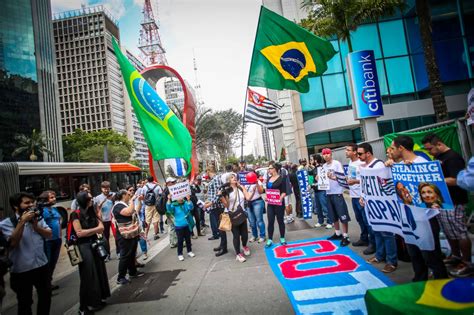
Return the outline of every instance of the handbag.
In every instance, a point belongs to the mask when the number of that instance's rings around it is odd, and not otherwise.
[[[77,240],[76,236],[73,233],[73,226],[71,218],[68,222],[67,229],[66,240],[65,245],[70,262],[72,266],[75,266],[82,262],[83,260],[79,246],[76,244]],[[80,214],[80,210],[75,210],[79,218]]]
[[[135,211],[132,215],[132,219],[130,222],[120,223],[114,218],[115,223],[116,227],[120,234],[124,239],[131,239],[135,238],[139,235],[141,231],[141,227]]]
[[[229,214],[227,213],[222,213],[220,216],[220,222],[219,227],[218,229],[222,231],[231,231],[232,227],[232,225]]]
[[[237,197],[234,201],[234,203],[232,209],[234,211],[229,211],[229,214],[230,220],[233,226],[237,226],[242,224],[246,221],[247,217],[245,212],[240,204],[240,194],[237,188]],[[239,205],[235,209],[235,205],[238,198],[239,202]]]

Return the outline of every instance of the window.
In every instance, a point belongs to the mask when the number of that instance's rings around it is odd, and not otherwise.
[[[340,52],[338,52],[327,64],[328,68],[325,74],[329,74],[342,72],[341,56]],[[338,42],[337,40],[334,40],[330,41],[333,46],[335,51],[339,51],[339,47]],[[178,90],[182,90],[180,86],[177,87]]]
[[[327,108],[342,107],[348,105],[346,93],[346,89],[344,81],[343,74],[335,74],[322,77],[325,95],[326,105]]]
[[[358,27],[356,31],[352,33],[352,39],[353,51],[362,50],[374,50],[375,58],[377,59],[382,57],[381,52],[378,32],[375,24],[367,24]]]
[[[406,41],[404,29],[403,22],[402,20],[393,20],[395,21],[390,21],[379,23],[380,36],[381,38],[384,57],[390,57],[402,55],[406,55],[407,53]]]
[[[308,93],[304,93],[300,94],[300,98],[302,106],[302,110],[303,112],[307,111],[323,109],[325,108],[325,104],[321,82],[321,77],[309,78],[310,89]]]
[[[451,39],[442,41],[434,42],[437,63],[440,71],[441,78],[443,82],[467,79],[468,77],[468,72],[465,55],[464,47],[462,39]]]
[[[387,78],[391,95],[410,93],[414,91],[413,81],[408,57],[401,57],[395,58],[385,59],[385,62],[387,74]]]

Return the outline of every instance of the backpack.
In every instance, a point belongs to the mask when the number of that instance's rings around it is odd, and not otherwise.
[[[167,186],[161,195],[158,199],[156,204],[156,208],[159,214],[161,215],[165,215],[166,211],[166,205],[168,197],[169,191]]]
[[[148,188],[148,189],[145,194],[144,199],[144,204],[148,206],[152,206],[156,204],[156,196],[154,192],[154,191],[157,186],[158,185],[156,185],[151,188]],[[147,185],[146,187],[148,187]]]

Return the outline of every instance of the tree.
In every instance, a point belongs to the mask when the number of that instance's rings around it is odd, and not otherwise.
[[[346,41],[350,52],[353,51],[351,36],[351,32],[355,32],[359,25],[368,22],[373,22],[378,21],[382,17],[394,15],[399,9],[402,13],[406,5],[407,0],[367,0],[363,1],[349,0],[302,0],[302,7],[309,11],[308,17],[299,24],[317,35],[328,38],[336,36],[342,41]],[[437,121],[442,121],[448,119],[447,108],[438,68],[435,58],[435,53],[431,36],[431,18],[429,4],[428,0],[416,0],[416,9],[419,21],[419,25],[424,52],[425,62],[429,80],[430,92]]]
[[[29,154],[30,161],[36,161],[39,157],[35,154],[43,154],[47,153],[49,154],[53,154],[53,152],[47,148],[46,144],[47,140],[45,136],[41,132],[37,132],[34,128],[30,137],[23,134],[19,134],[15,135],[14,139],[18,144],[17,148],[11,153],[13,157],[25,152],[27,154]]]
[[[86,132],[80,129],[76,129],[72,134],[63,137],[63,148],[65,161],[72,162],[84,162],[88,161],[93,162],[100,162],[104,160],[104,147],[106,146],[109,159],[109,162],[127,162],[134,148],[134,145],[132,141],[128,140],[126,136],[112,130],[103,130],[91,132]]]

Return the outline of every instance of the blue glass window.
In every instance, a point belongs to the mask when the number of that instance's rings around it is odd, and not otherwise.
[[[433,43],[435,48],[436,54],[436,60],[439,68],[442,81],[444,82],[467,79],[468,77],[468,72],[465,53],[462,39],[453,39],[451,40],[441,41]]]
[[[419,28],[419,23],[417,18],[410,18],[405,20],[407,32],[408,40],[408,42],[410,53],[418,53],[423,52],[423,49],[421,40],[421,36]]]
[[[433,41],[444,39],[452,38],[461,36],[461,32],[460,23],[457,15],[452,16],[454,17],[448,18],[433,18],[432,25],[432,37]]]
[[[382,57],[381,52],[379,38],[377,29],[376,24],[367,24],[358,27],[356,31],[351,33],[352,35],[352,45],[354,51],[361,50],[374,50],[375,58],[377,59]]]
[[[334,55],[332,59],[327,63],[328,67],[327,72],[326,70],[325,74],[339,73],[342,72],[341,57],[339,52],[335,55]],[[338,41],[337,40],[334,40],[330,41],[336,51],[339,51]]]
[[[429,85],[427,73],[423,54],[417,54],[411,56],[416,89],[417,91],[421,91],[425,90],[429,88]]]
[[[348,45],[347,46],[347,41],[343,41],[339,40],[339,44],[341,57],[344,71],[346,70],[346,57],[349,52]]]
[[[402,55],[406,55],[407,53],[406,41],[403,23],[402,19],[379,23],[380,36],[381,38],[384,57],[389,57]]]
[[[385,59],[386,68],[387,74],[387,78],[390,90],[390,94],[392,95],[410,93],[414,91],[413,80],[410,67],[410,63],[408,57],[401,57],[395,58]]]
[[[309,78],[310,89],[308,93],[300,93],[300,99],[303,113],[308,111],[324,109],[325,106],[322,87],[321,82],[321,78],[319,77]]]
[[[330,143],[329,132],[321,132],[319,133],[314,133],[306,136],[307,145],[308,147],[310,146],[321,145]]]
[[[343,77],[343,74],[335,74],[331,75],[323,76],[323,83],[325,95],[326,105],[327,108],[331,108],[338,107],[347,106],[346,89]]]
[[[376,63],[377,73],[381,95],[389,95],[387,85],[386,75],[383,63],[383,60],[377,60]]]

